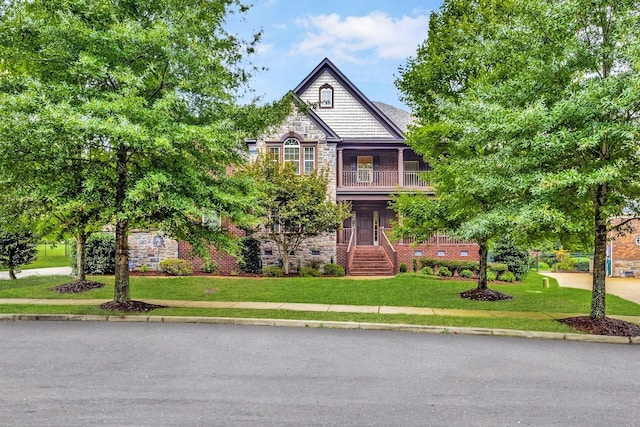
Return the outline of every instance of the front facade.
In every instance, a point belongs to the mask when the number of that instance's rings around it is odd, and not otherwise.
[[[269,130],[261,138],[248,142],[249,153],[254,159],[261,155],[269,155],[294,165],[300,174],[321,170],[327,172],[329,177],[328,197],[335,202],[351,202],[352,214],[337,232],[327,233],[304,242],[290,257],[290,272],[314,260],[323,264],[333,262],[341,264],[350,275],[390,275],[398,272],[403,263],[411,270],[417,260],[424,258],[440,258],[478,261],[478,247],[474,242],[459,241],[443,236],[435,236],[425,244],[417,246],[408,241],[394,242],[389,236],[396,214],[389,207],[390,195],[399,191],[434,193],[428,179],[429,165],[405,143],[405,133],[411,121],[409,113],[386,104],[371,102],[326,58],[293,91],[297,103],[292,112],[282,124]],[[211,257],[219,266],[219,274],[229,274],[240,270],[235,259],[212,248]],[[262,266],[279,265],[282,261],[273,242],[261,241]],[[188,245],[181,241],[178,246],[178,257],[193,259]],[[157,263],[159,259],[142,256],[135,259],[135,267]],[[158,250],[147,243],[144,252],[154,256]],[[194,258],[196,269],[203,260]]]
[[[330,178],[328,195],[333,202],[348,201],[352,207],[352,216],[337,233],[330,233],[304,243],[293,257],[291,268],[295,269],[312,259],[327,263],[333,260],[343,265],[349,274],[394,274],[402,262],[411,267],[413,258],[478,259],[477,245],[437,236],[427,245],[415,247],[406,242],[392,242],[388,235],[396,214],[388,208],[391,194],[398,191],[419,191],[432,194],[433,190],[428,180],[429,165],[406,145],[404,135],[411,120],[409,113],[385,104],[371,102],[326,58],[293,90],[295,97],[308,108],[296,108],[282,125],[271,130],[260,139],[248,142],[251,155],[269,154],[285,162],[292,162],[300,173],[310,173],[318,169],[327,171]],[[274,245],[266,241],[263,245],[263,265],[275,265],[281,260]]]

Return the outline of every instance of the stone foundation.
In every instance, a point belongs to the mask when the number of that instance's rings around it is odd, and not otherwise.
[[[289,272],[298,272],[298,266],[306,266],[310,260],[316,260],[324,264],[337,261],[336,245],[336,235],[334,231],[330,233],[325,233],[317,237],[305,240],[289,258]],[[264,240],[261,244],[263,267],[270,266],[277,266],[281,265],[281,257],[276,246],[273,241],[268,240]]]
[[[612,276],[619,277],[640,277],[640,260],[614,260],[613,267]]]

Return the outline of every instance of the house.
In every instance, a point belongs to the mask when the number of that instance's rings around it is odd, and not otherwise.
[[[344,266],[349,275],[381,275],[397,273],[402,262],[411,268],[415,258],[441,258],[478,261],[478,247],[474,242],[460,241],[443,236],[435,236],[425,244],[415,247],[409,241],[393,242],[389,235],[396,213],[387,207],[392,193],[400,191],[417,191],[433,194],[428,178],[429,165],[405,143],[405,133],[412,120],[409,113],[389,105],[370,101],[329,59],[325,59],[292,91],[299,104],[308,108],[295,108],[281,125],[271,129],[259,139],[248,141],[249,152],[254,159],[260,154],[267,154],[294,164],[301,175],[320,169],[328,171],[330,180],[328,194],[332,201],[350,201],[353,216],[346,221],[338,232],[328,233],[304,242],[291,258],[293,271],[310,260],[316,259],[323,263],[334,261]],[[281,260],[276,247],[267,241],[261,247],[263,266],[280,264]],[[218,262],[222,274],[239,269],[234,259],[212,250],[212,258]],[[178,249],[179,257],[190,257],[188,246],[181,242]],[[147,245],[149,254],[154,252],[152,246]],[[136,259],[136,267],[145,260]]]
[[[607,275],[617,277],[640,277],[640,221],[631,217],[616,217],[611,220],[613,226],[623,223],[627,223],[628,230],[624,234],[610,233],[609,242],[607,249]]]

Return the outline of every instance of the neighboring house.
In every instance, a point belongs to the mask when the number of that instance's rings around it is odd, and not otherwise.
[[[395,212],[388,208],[391,193],[402,191],[418,191],[432,194],[433,190],[428,180],[429,165],[405,143],[405,132],[413,120],[409,113],[384,103],[371,102],[331,61],[325,59],[292,91],[300,105],[307,105],[307,108],[296,108],[280,126],[271,129],[258,140],[248,141],[248,148],[254,160],[260,154],[270,154],[287,163],[293,163],[300,173],[310,173],[320,169],[329,173],[328,195],[332,201],[351,201],[353,215],[338,232],[328,233],[304,242],[292,257],[292,270],[314,258],[324,263],[334,261],[344,266],[349,275],[380,275],[397,273],[401,263],[405,263],[411,269],[413,259],[442,257],[447,259],[478,260],[478,247],[474,242],[459,241],[443,236],[434,236],[426,245],[414,246],[407,242],[391,242],[390,233]],[[278,265],[281,261],[276,246],[267,241],[262,243],[262,265]],[[211,256],[220,264],[222,274],[238,269],[234,260],[214,251]],[[179,257],[189,257],[188,245],[180,243]]]
[[[640,220],[634,219],[629,222],[630,230],[623,235],[611,235],[607,250],[608,266],[607,271],[610,276],[625,277],[640,277]],[[618,217],[612,219],[613,225],[619,224],[630,219],[627,217]]]

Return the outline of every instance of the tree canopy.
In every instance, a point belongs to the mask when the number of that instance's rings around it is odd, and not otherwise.
[[[268,157],[259,159],[245,168],[243,173],[256,180],[261,195],[255,207],[255,211],[260,221],[260,227],[257,236],[274,242],[282,259],[285,274],[288,274],[290,254],[296,250],[306,239],[317,236],[325,232],[335,231],[345,219],[350,216],[350,205],[345,203],[335,203],[328,198],[328,176],[321,171],[299,175],[291,163],[286,164]]]
[[[203,226],[202,212],[215,211],[241,224],[247,220],[254,193],[251,181],[230,174],[230,168],[245,161],[244,140],[285,113],[287,102],[270,108],[268,113],[252,105],[239,107],[234,99],[245,86],[250,73],[241,66],[260,38],[245,42],[224,30],[226,15],[245,12],[248,8],[238,0],[206,0],[187,5],[179,0],[120,1],[94,0],[36,0],[5,2],[0,23],[0,112],[5,119],[0,140],[0,160],[14,162],[6,171],[14,184],[20,180],[20,171],[30,170],[24,182],[49,178],[50,173],[70,183],[68,200],[55,191],[55,202],[72,203],[76,208],[96,201],[117,233],[115,302],[129,302],[127,232],[132,227],[157,226],[174,237],[188,240],[202,248],[211,241],[224,250],[234,240],[221,229]]]
[[[449,147],[465,140],[474,140],[476,145],[485,148],[493,147],[497,156],[493,168],[504,180],[506,189],[517,189],[510,200],[499,201],[500,211],[509,204],[513,213],[508,217],[515,231],[530,238],[566,233],[581,240],[590,237],[594,251],[594,267],[591,318],[605,318],[606,242],[610,232],[620,227],[611,223],[610,218],[623,215],[629,220],[639,216],[640,178],[637,123],[640,106],[640,42],[636,33],[640,22],[637,2],[601,0],[579,1],[516,0],[503,18],[488,23],[488,30],[456,47],[465,53],[459,57],[465,68],[483,64],[482,70],[471,78],[454,81],[455,95],[431,85],[428,99],[429,107],[418,108],[425,130],[416,130],[414,136],[429,133],[431,128],[452,122],[458,130],[457,136],[449,139],[450,132],[433,139],[432,145],[442,144]],[[472,14],[490,2],[466,2],[461,1],[445,1],[442,11],[455,4]],[[430,53],[421,58],[420,52],[414,63],[421,65],[431,59]],[[410,101],[418,104],[421,93],[410,92]],[[486,152],[480,151],[477,156],[486,158]]]

